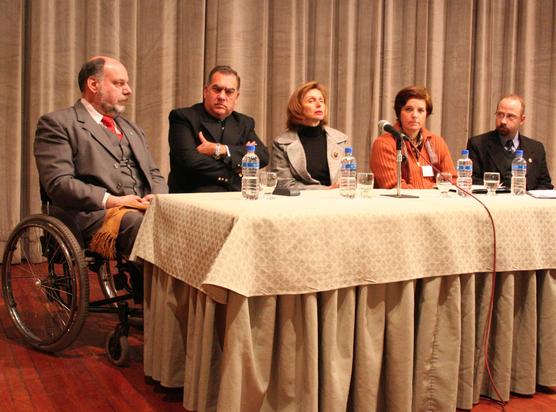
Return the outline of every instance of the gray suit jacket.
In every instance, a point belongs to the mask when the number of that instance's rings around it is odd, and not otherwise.
[[[298,189],[323,189],[325,187],[312,177],[307,170],[307,162],[304,149],[297,133],[292,131],[287,131],[274,139],[271,157],[271,163],[272,171],[277,172],[280,185],[284,187],[294,187]],[[324,126],[327,137],[327,157],[330,176],[330,181],[334,184],[338,182],[339,177],[341,160],[344,154],[344,149],[348,144],[348,137],[343,133],[330,127]]]
[[[41,184],[53,205],[63,209],[82,232],[104,218],[102,202],[105,192],[118,196],[125,194],[121,182],[122,175],[118,169],[120,157],[117,150],[102,126],[96,123],[81,102],[77,101],[75,106],[44,115],[39,119],[36,131],[34,146],[34,153]],[[144,133],[140,128],[122,117],[118,117],[116,121],[117,125],[127,138],[143,176],[147,193],[168,193],[168,187],[150,155]]]

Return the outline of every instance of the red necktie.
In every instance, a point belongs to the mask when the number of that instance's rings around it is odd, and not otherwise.
[[[102,120],[101,121],[110,132],[117,136],[119,140],[121,140],[123,136],[121,133],[116,130],[114,120],[112,117],[107,116],[103,116]]]

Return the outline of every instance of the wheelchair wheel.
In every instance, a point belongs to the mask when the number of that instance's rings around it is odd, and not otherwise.
[[[102,294],[106,299],[115,298],[121,298],[126,295],[133,295],[134,291],[130,279],[129,269],[124,269],[125,265],[120,257],[116,261],[107,259],[102,257],[98,259],[103,259],[102,264],[95,267],[93,271],[97,273],[99,283]],[[118,303],[114,302],[111,306],[116,308],[118,307]]]
[[[104,259],[104,261],[99,267],[97,271],[96,271],[100,287],[102,293],[105,298],[113,298],[118,295],[118,291],[115,282],[113,272],[111,265],[111,261],[108,259]]]
[[[32,215],[19,223],[9,237],[3,257],[2,272],[2,291],[5,303],[11,317],[18,331],[30,345],[40,350],[51,352],[60,351],[74,342],[81,330],[88,310],[89,288],[87,267],[83,251],[72,232],[59,219],[46,215]]]
[[[122,367],[128,365],[130,356],[129,351],[129,344],[127,335],[123,334],[119,330],[115,330],[110,332],[106,339],[105,344],[105,348],[109,359],[114,365]]]

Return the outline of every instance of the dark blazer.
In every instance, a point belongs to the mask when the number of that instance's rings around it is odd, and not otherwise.
[[[256,153],[259,157],[261,169],[269,163],[269,155],[266,147],[256,134],[254,129],[255,125],[253,118],[234,111],[225,119],[223,123],[209,115],[204,108],[203,103],[199,103],[190,107],[175,109],[170,112],[169,117],[170,174],[168,180],[171,193],[237,191],[241,190],[241,161],[246,152],[245,144],[249,141],[257,142]],[[231,156],[224,156],[217,160],[197,152],[196,148],[200,143],[198,136],[200,130],[208,141],[227,145]],[[222,135],[222,123],[224,130]]]
[[[82,231],[104,218],[104,211],[102,201],[106,192],[116,196],[124,195],[121,180],[122,176],[119,170],[119,157],[116,149],[103,127],[95,122],[82,103],[78,100],[74,106],[44,115],[38,121],[34,144],[34,154],[41,184],[53,204],[65,210],[74,221],[78,228]],[[121,116],[115,119],[119,128],[127,138],[144,178],[146,193],[167,193],[167,186],[149,152],[143,130]]]
[[[467,147],[469,151],[469,156],[473,162],[473,184],[483,184],[483,173],[487,171],[499,172],[501,177],[501,181],[505,186],[510,187],[511,172],[510,168],[505,167],[507,163],[504,150],[497,132],[495,130],[473,137],[468,140]],[[520,142],[519,149],[524,150],[524,157],[527,162],[527,172],[526,176],[527,186],[527,190],[544,189],[553,189],[546,161],[546,156],[543,144],[520,134],[519,137]]]

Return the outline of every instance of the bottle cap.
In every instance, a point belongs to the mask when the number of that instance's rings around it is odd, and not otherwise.
[[[461,154],[463,155],[467,155],[469,154],[469,150],[465,149],[463,149],[462,151],[461,149]]]
[[[516,150],[515,153],[516,157],[522,157],[523,155],[523,150]]]
[[[351,155],[353,151],[352,152],[352,147],[348,147],[350,146],[346,147],[345,148],[345,154],[347,155]]]
[[[247,145],[246,147],[248,152],[254,152],[255,150],[255,146],[253,145]]]

